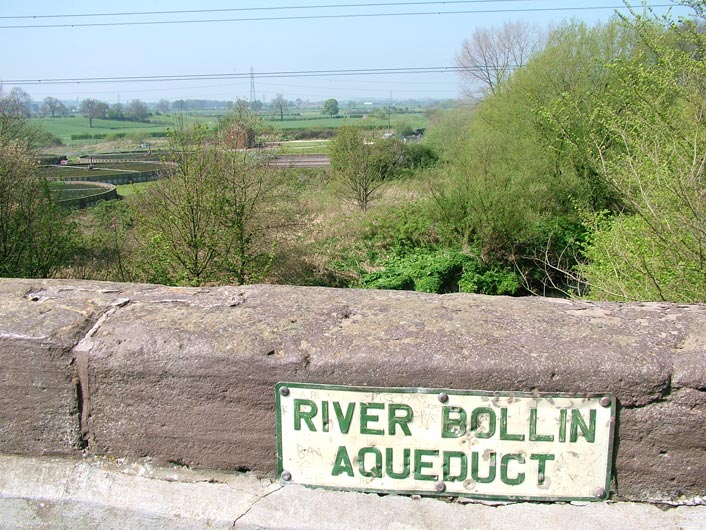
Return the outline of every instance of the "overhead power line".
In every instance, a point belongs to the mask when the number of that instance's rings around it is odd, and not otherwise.
[[[581,6],[524,8],[439,11],[368,13],[360,13],[289,16],[273,16],[263,17],[173,20],[128,21],[120,22],[59,23],[53,24],[0,25],[0,29],[62,28],[124,26],[166,25],[240,22],[283,21],[334,19],[369,18],[382,17],[399,17],[445,15],[521,13],[542,12],[568,12],[596,10],[614,10],[627,9],[626,4],[621,5]],[[640,4],[641,8],[650,8],[673,7],[672,3],[666,4]]]
[[[283,71],[248,73],[179,74],[173,75],[139,76],[90,77],[74,78],[20,79],[5,79],[0,82],[10,85],[37,85],[119,83],[212,80],[256,78],[293,78],[384,75],[395,75],[453,73],[469,71],[477,68],[450,66],[431,66],[429,67],[405,67],[399,68],[319,70]]]
[[[57,14],[0,16],[0,19],[36,19],[59,18],[100,17],[129,16],[142,16],[184,14],[193,14],[239,12],[296,10],[319,9],[351,8],[374,7],[405,6],[463,4],[524,2],[534,0],[450,0],[446,1],[389,2],[345,4],[311,5],[285,6],[267,6],[236,8],[180,10],[156,11],[126,12],[90,13]]]

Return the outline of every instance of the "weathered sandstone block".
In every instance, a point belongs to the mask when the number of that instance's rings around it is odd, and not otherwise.
[[[60,296],[60,282],[53,283],[56,292],[48,297],[43,281],[3,280],[0,284],[0,451],[7,453],[44,454],[69,454],[80,449],[81,441],[78,417],[78,379],[73,360],[72,348],[84,333],[94,315],[101,311],[101,301],[92,292],[87,296]]]

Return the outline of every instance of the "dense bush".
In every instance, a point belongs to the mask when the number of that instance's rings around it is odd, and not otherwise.
[[[404,153],[405,158],[404,165],[405,168],[414,170],[432,167],[439,161],[439,154],[431,146],[419,143],[413,143],[409,144],[405,144]]]
[[[461,292],[506,295],[514,295],[520,291],[520,281],[514,272],[497,268],[485,268],[478,259],[453,249],[426,249],[418,248],[406,252],[394,254],[380,263],[382,269],[365,274],[361,277],[360,286],[368,288],[403,290],[412,290],[430,293],[442,293]]]
[[[615,22],[590,28],[583,24],[571,23],[556,29],[549,35],[545,48],[500,85],[493,95],[486,97],[465,113],[446,115],[439,132],[430,131],[426,142],[439,148],[442,158],[447,160],[440,173],[440,184],[434,191],[440,222],[456,236],[458,245],[478,248],[484,266],[517,269],[526,287],[539,294],[577,293],[576,268],[583,260],[579,248],[586,228],[581,226],[583,212],[620,209],[620,193],[601,176],[600,161],[591,155],[591,146],[600,141],[601,130],[596,128],[593,100],[599,97],[618,102],[619,98],[605,92],[616,83],[616,74],[609,63],[626,59],[635,32]]]

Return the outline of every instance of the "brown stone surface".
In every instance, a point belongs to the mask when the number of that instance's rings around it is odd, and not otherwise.
[[[76,372],[73,366],[71,349],[83,334],[89,322],[100,309],[100,302],[95,299],[92,293],[87,296],[60,298],[48,297],[41,281],[3,280],[0,284],[0,451],[8,453],[43,454],[68,454],[77,450],[80,445],[76,383]]]
[[[628,494],[634,500],[687,497],[697,494],[703,496],[705,491],[704,482],[706,475],[706,393],[692,389],[680,389],[674,391],[666,400],[644,407],[621,410],[619,421],[619,439],[617,448],[618,462],[617,479],[619,491]]]
[[[393,387],[397,386],[479,390],[561,392],[607,392],[615,394],[621,406],[615,471],[617,494],[629,499],[672,499],[706,496],[706,464],[704,406],[706,383],[706,312],[703,307],[660,304],[614,304],[532,298],[513,298],[271,286],[182,289],[153,286],[60,281],[43,283],[41,304],[30,300],[24,294],[38,282],[1,280],[2,308],[20,306],[19,317],[2,322],[6,333],[51,336],[57,356],[33,350],[34,366],[42,359],[52,380],[49,419],[58,414],[57,433],[77,420],[67,410],[72,401],[71,370],[81,374],[83,397],[83,431],[91,451],[118,456],[151,457],[198,467],[274,471],[276,462],[273,384],[284,381]],[[0,357],[13,359],[15,372],[22,366],[6,344],[23,348],[29,342],[2,338]],[[8,396],[19,390],[8,377],[0,380],[2,408],[13,407]],[[15,427],[9,428],[11,436],[0,439],[0,452],[19,435]],[[30,409],[10,413],[30,421],[39,408]],[[14,451],[32,452],[34,448],[8,445]],[[62,437],[47,433],[45,442]],[[76,368],[67,349],[73,346]]]

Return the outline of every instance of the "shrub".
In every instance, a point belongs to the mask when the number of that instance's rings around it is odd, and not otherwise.
[[[467,293],[476,293],[498,295],[516,295],[520,290],[520,284],[518,276],[514,272],[495,268],[482,272],[477,269],[466,270],[459,281],[459,291]]]
[[[520,280],[513,271],[497,268],[484,268],[478,259],[454,249],[415,249],[407,253],[394,254],[381,263],[383,269],[363,275],[360,282],[362,287],[380,289],[409,290],[438,294],[456,292],[514,295],[520,291]]]
[[[46,130],[41,130],[37,136],[34,140],[34,145],[41,147],[48,147],[59,146],[63,145],[63,142],[60,138]]]
[[[108,133],[105,138],[106,140],[111,141],[119,140],[120,139],[125,138],[126,134],[127,133],[121,132],[123,133],[114,132],[112,133]]]
[[[439,161],[439,154],[430,146],[418,143],[413,143],[411,144],[405,144],[405,168],[412,169],[420,169],[432,167]]]

